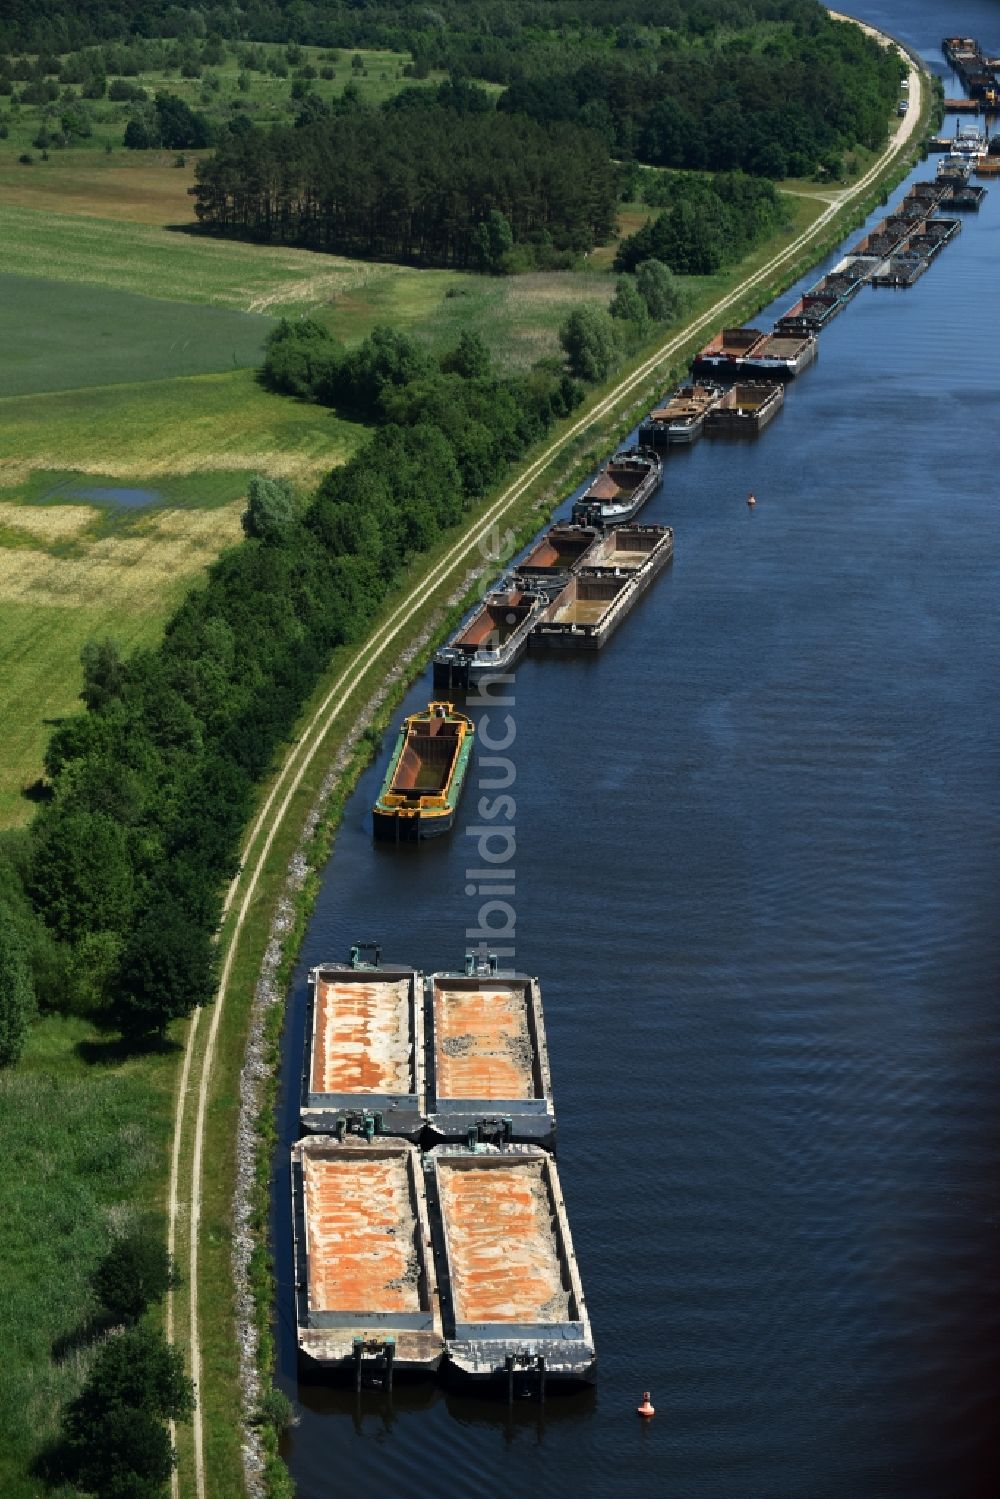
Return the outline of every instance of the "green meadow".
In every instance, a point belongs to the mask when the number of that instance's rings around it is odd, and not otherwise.
[[[266,317],[213,306],[179,305],[102,286],[85,287],[49,278],[0,274],[0,340],[6,353],[0,367],[0,397],[95,385],[107,386],[258,365],[272,321]]]

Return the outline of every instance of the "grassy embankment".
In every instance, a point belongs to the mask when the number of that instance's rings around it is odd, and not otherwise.
[[[0,401],[5,472],[14,481],[2,494],[19,526],[5,513],[4,569],[0,579],[0,637],[17,601],[7,591],[25,556],[38,552],[46,566],[63,561],[52,621],[39,633],[34,603],[21,628],[23,666],[16,696],[17,712],[34,720],[73,706],[79,643],[108,625],[120,639],[153,639],[174,601],[207,557],[235,534],[239,492],[248,467],[273,468],[307,480],[352,444],[353,432],[335,434],[330,414],[265,395],[243,370]],[[147,1205],[162,1206],[177,1055],[94,1062],[96,1034],[87,1021],[49,1017],[34,1029],[22,1067],[0,1080],[5,1140],[16,1165],[0,1188],[0,1253],[7,1268],[0,1334],[8,1354],[0,1386],[0,1488],[11,1496],[39,1491],[24,1474],[31,1456],[55,1428],[59,1401],[77,1386],[83,1355],[61,1348],[88,1317],[87,1276],[106,1240],[108,1223]],[[122,269],[162,297],[248,309],[254,304],[317,311],[344,337],[357,337],[388,313],[439,345],[480,318],[507,362],[528,362],[549,342],[567,306],[586,294],[605,299],[611,287],[605,276],[533,277],[508,283],[331,262],[308,254],[192,242],[157,228],[149,180],[136,192],[150,239],[113,220],[96,187],[89,211],[74,203],[74,239],[65,220],[48,222],[45,202],[29,208],[41,171],[21,193],[23,243],[31,246],[30,273],[53,279],[118,286]],[[212,1495],[241,1492],[229,1265],[233,1122],[250,995],[288,858],[326,766],[355,715],[345,710],[295,798],[273,848],[238,955],[209,1114],[202,1300],[207,1454]],[[44,484],[79,481],[81,474],[155,481],[168,503],[137,516],[91,508],[62,522],[70,534],[33,536],[30,526],[64,507],[37,507]],[[519,508],[524,526],[543,518],[536,497],[562,481],[553,472],[542,477]],[[691,288],[695,307],[709,306],[747,267]],[[93,173],[141,171],[153,182],[184,180],[169,166],[112,168],[94,160]],[[558,475],[605,440],[596,430],[576,441]],[[165,528],[175,538],[185,534],[187,554],[162,566]],[[384,673],[381,665],[360,681],[349,709],[366,701]],[[332,304],[314,278],[356,276]],[[79,250],[89,220],[106,218],[90,251]],[[796,211],[800,229],[823,205],[803,199]],[[36,775],[38,760],[26,752],[19,785]],[[172,283],[175,253],[196,257]],[[121,573],[122,595],[110,597],[115,569]],[[429,564],[422,558],[409,572],[411,585]],[[185,527],[194,516],[203,552]],[[469,294],[448,298],[450,284]]]

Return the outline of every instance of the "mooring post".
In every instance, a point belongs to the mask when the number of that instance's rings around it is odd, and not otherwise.
[[[355,1363],[355,1388],[357,1393],[361,1393],[362,1383],[362,1369],[363,1341],[360,1337],[353,1340],[353,1351]]]
[[[545,1398],[546,1376],[546,1363],[544,1355],[539,1355],[537,1360],[539,1397],[540,1403],[544,1404]]]
[[[393,1377],[395,1346],[395,1342],[394,1338],[387,1338],[385,1345],[386,1381],[386,1388],[387,1392],[391,1397],[393,1386]]]
[[[514,1355],[508,1354],[505,1360],[505,1364],[507,1373],[508,1389],[508,1404],[512,1406],[514,1399]]]

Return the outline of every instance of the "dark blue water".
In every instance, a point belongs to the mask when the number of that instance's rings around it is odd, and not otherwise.
[[[276,1185],[281,1379],[301,1414],[286,1449],[302,1499],[340,1494],[666,1496],[681,1499],[970,1499],[1000,1493],[998,1246],[1000,892],[1000,422],[997,266],[1000,262],[1000,185],[912,291],[866,291],[821,337],[820,360],[790,388],[784,412],[755,445],[702,444],[668,460],[665,489],[643,516],[675,526],[676,562],[595,659],[529,659],[518,669],[511,708],[491,712],[495,737],[507,711],[515,723],[516,963],[541,977],[560,1131],[560,1170],[601,1362],[596,1393],[507,1410],[430,1390],[363,1402],[296,1381],[282,1156]],[[383,754],[352,797],[305,944],[288,1011],[289,1075],[298,1076],[306,967],[360,939],[381,939],[387,956],[430,969],[458,964],[481,901],[465,892],[475,841],[463,833],[417,851],[373,849],[367,815],[385,765]],[[961,11],[899,2],[865,10],[931,57],[942,32],[961,29],[1000,51],[1000,6],[974,3]],[[633,1415],[642,1388],[651,1388],[658,1415],[647,1425]],[[294,1135],[294,1096],[282,1105],[286,1141]],[[428,701],[426,677],[400,711]],[[462,812],[476,819],[474,777]]]

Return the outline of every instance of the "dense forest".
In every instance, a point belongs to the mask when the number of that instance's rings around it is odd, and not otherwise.
[[[415,107],[380,110],[360,109],[291,129],[230,131],[213,156],[197,165],[196,213],[206,227],[326,250],[488,270],[503,269],[503,256],[516,244],[579,252],[608,237],[614,221],[615,178],[605,145],[591,132],[566,125],[547,126],[493,111],[459,114],[453,107]]]
[[[497,110],[545,125],[560,123],[598,133],[613,158],[715,171],[739,170],[774,177],[827,170],[856,145],[874,149],[883,144],[898,91],[899,62],[856,28],[834,22],[816,0],[662,0],[611,0],[484,0],[471,6],[448,0],[435,8],[409,2],[363,5],[286,0],[186,8],[156,0],[113,0],[109,7],[92,0],[8,0],[0,24],[0,50],[10,53],[6,76],[25,78],[34,92],[72,81],[57,59],[70,53],[69,69],[96,91],[103,76],[134,73],[151,38],[170,39],[181,49],[178,66],[195,70],[227,48],[237,49],[246,68],[260,63],[253,46],[260,42],[391,48],[411,53],[410,73],[424,79],[432,69],[503,86]],[[17,51],[43,54],[32,63]]]

